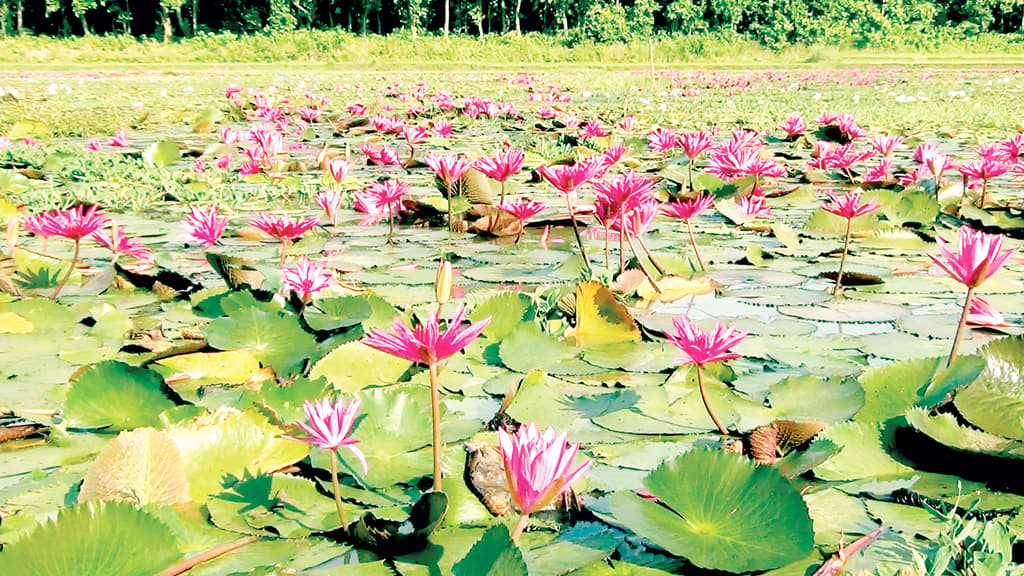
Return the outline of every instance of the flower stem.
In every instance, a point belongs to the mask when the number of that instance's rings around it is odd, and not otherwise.
[[[394,240],[393,236],[394,232],[394,207],[392,203],[388,203],[389,223],[389,229],[387,241],[387,244],[393,246],[394,244]]]
[[[214,559],[259,540],[259,536],[250,535],[222,545],[218,546],[203,553],[189,558],[170,567],[158,573],[156,576],[177,576],[190,570],[200,564]]]
[[[525,513],[522,513],[511,535],[511,540],[513,543],[517,542],[519,538],[522,534],[526,527],[528,522],[529,515]]]
[[[449,226],[449,232],[453,231],[454,227],[452,204],[452,196],[453,192],[451,184],[446,184],[447,196],[447,214]]]
[[[642,235],[636,236],[636,238],[642,249],[651,263],[653,265],[660,275],[664,275],[665,271],[655,257],[653,253],[649,248],[644,240]]]
[[[848,250],[852,233],[852,218],[848,218],[844,244],[839,270],[836,279],[836,283],[833,292],[835,299],[841,298],[841,284],[845,266],[845,262],[848,254]]]
[[[719,431],[723,435],[728,435],[728,430],[717,417],[710,406],[707,395],[702,370],[702,365],[698,364],[696,366],[699,390],[705,409]]]
[[[624,218],[624,208],[620,205],[619,216],[619,273],[622,274],[625,270],[625,252],[624,237],[625,233]]]
[[[575,211],[571,196],[571,193],[565,193],[569,215],[581,256],[586,270],[590,271],[591,267],[585,251],[583,242],[575,216]]]
[[[438,366],[437,362],[432,362],[428,364],[431,393],[432,427],[433,435],[433,462],[434,466],[433,477],[433,490],[436,492],[442,492],[442,443],[440,423],[440,397],[438,377]]]
[[[498,219],[502,211],[494,209],[488,225],[488,233],[493,233]],[[499,204],[504,202],[506,187],[506,181],[500,181],[501,187]],[[519,236],[518,234],[515,243],[517,244],[519,240]],[[521,229],[520,234],[521,236]]]
[[[949,367],[955,359],[957,355],[962,335],[966,326],[968,315],[973,296],[974,287],[968,287],[967,293],[963,308],[953,342],[949,358],[946,365]]]
[[[689,192],[691,193],[694,191],[693,180],[692,165],[693,167],[694,158],[688,158],[687,166],[688,170],[687,187]]]
[[[331,476],[333,496],[343,531],[347,531],[348,521],[340,495],[340,486],[338,480],[338,471],[337,460],[338,456],[335,450],[330,450],[331,468]]]
[[[281,238],[281,248],[279,260],[279,267],[284,266],[286,258],[287,250],[289,242],[287,238]]]
[[[55,290],[52,298],[56,300],[68,281],[76,266],[80,251],[80,239],[75,239],[73,254],[69,268],[59,283]]]
[[[693,229],[691,221],[687,218],[686,222],[691,246],[693,249],[695,256],[700,267],[701,272],[706,272],[706,268],[703,262],[697,246]]]
[[[657,281],[653,276],[643,259],[639,254],[633,241],[632,236],[626,234],[624,230],[620,230],[620,235],[625,235],[630,248],[642,272],[657,293],[661,294],[663,291]]]

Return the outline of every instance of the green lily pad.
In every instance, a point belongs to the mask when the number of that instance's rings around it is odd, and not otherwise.
[[[925,409],[916,408],[911,410],[905,415],[907,422],[919,431],[936,441],[956,449],[972,452],[978,452],[998,456],[1024,458],[1024,443],[997,436],[978,430],[960,425],[952,414],[942,414],[930,415]]]
[[[144,426],[160,426],[159,414],[177,405],[162,392],[163,380],[159,375],[147,369],[134,367],[119,361],[104,361],[89,367],[71,380],[65,405],[68,426],[74,428],[110,428],[116,430],[124,430]]]
[[[367,298],[362,296],[328,298],[317,300],[313,306],[308,307],[303,310],[303,317],[311,329],[321,331],[334,330],[357,325],[371,316],[373,310]]]
[[[289,375],[295,373],[310,356],[315,347],[315,339],[301,328],[295,316],[263,310],[256,307],[248,307],[224,318],[219,318],[206,325],[204,332],[210,345],[221,350],[247,350],[263,364],[272,368],[280,375]]]
[[[372,348],[357,341],[341,345],[332,351],[315,364],[310,374],[311,378],[325,378],[335,389],[345,393],[349,393],[369,387],[390,385],[396,383],[402,375],[406,373],[413,364],[408,361]]]
[[[611,507],[614,519],[673,554],[684,557],[703,568],[741,572],[777,568],[804,557],[812,550],[814,534],[807,507],[794,487],[772,468],[757,466],[740,455],[721,451],[693,450],[664,463],[643,481],[647,489],[662,501],[658,504],[627,492],[617,492],[612,496]]]
[[[957,393],[955,400],[956,407],[966,419],[988,433],[1017,440],[1024,440],[1024,336],[1013,336],[994,341],[980,350],[979,354],[988,364],[976,380]]]
[[[508,527],[504,524],[497,524],[486,532],[473,546],[465,557],[453,566],[453,572],[454,576],[509,576],[528,573],[527,565],[519,548],[511,541]]]
[[[182,559],[174,536],[169,528],[156,518],[128,504],[108,503],[87,503],[61,511],[56,520],[48,522],[17,543],[5,548],[0,557],[0,572],[7,576],[79,576],[87,574],[114,576],[134,576],[158,573]]]
[[[319,493],[312,481],[284,474],[276,474],[248,479],[233,486],[228,490],[212,496],[206,503],[212,522],[221,528],[241,533],[288,538],[304,538],[314,532],[324,532],[339,528],[341,524],[333,500]]]

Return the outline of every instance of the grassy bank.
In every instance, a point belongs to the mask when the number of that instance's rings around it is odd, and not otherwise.
[[[99,36],[58,39],[34,37],[0,39],[0,64],[9,69],[122,64],[156,64],[167,66],[211,63],[297,63],[309,66],[323,65],[365,69],[428,68],[439,69],[458,64],[492,68],[581,64],[613,67],[646,65],[649,61],[649,44],[642,40],[616,44],[566,46],[559,38],[540,34],[514,35],[490,35],[480,38],[463,36],[410,38],[402,35],[360,37],[338,31],[304,31],[251,36],[207,34],[168,43],[125,36]],[[857,48],[851,43],[844,45],[794,46],[774,52],[751,40],[732,34],[660,36],[653,41],[655,61],[658,65],[743,67],[778,66],[864,66],[916,64],[957,66],[1024,65],[1024,47],[1021,36],[988,34],[970,37],[896,38],[887,47]]]

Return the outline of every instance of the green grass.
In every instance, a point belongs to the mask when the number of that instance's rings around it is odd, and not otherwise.
[[[434,37],[421,37],[415,40],[405,35],[359,37],[340,31],[305,31],[249,36],[211,33],[167,43],[124,36],[97,36],[59,39],[34,37],[0,39],[0,63],[9,69],[77,67],[114,64],[123,65],[152,64],[165,68],[192,64],[259,63],[286,63],[313,67],[359,69],[449,69],[454,65],[472,64],[473,68],[502,69],[526,66],[544,68],[553,66],[580,65],[614,68],[645,65],[649,62],[649,45],[643,39],[621,44],[582,44],[569,48],[557,37],[542,34]],[[660,65],[713,67],[814,67],[904,65],[981,66],[1001,65],[1012,66],[1024,64],[1024,48],[1019,35],[984,34],[973,37],[893,38],[891,46],[857,49],[849,42],[843,45],[794,46],[774,52],[749,39],[729,33],[693,35],[659,36],[655,39],[655,62]]]

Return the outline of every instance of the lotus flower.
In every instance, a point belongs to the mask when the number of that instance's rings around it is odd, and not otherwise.
[[[568,444],[566,433],[557,434],[551,427],[540,433],[534,423],[521,427],[512,436],[499,428],[499,445],[503,460],[509,492],[521,514],[520,520],[511,536],[513,541],[517,540],[525,527],[528,516],[549,505],[587,472],[594,462],[589,459],[577,466],[573,465],[579,450],[579,443]]]

